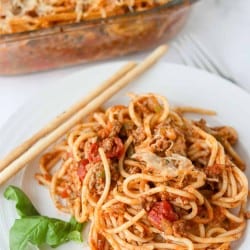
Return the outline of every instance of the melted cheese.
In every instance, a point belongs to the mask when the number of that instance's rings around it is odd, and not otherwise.
[[[21,8],[23,12],[24,11],[28,11],[33,10],[38,6],[38,1],[36,0],[13,0],[14,6],[17,6]]]
[[[191,171],[194,167],[191,161],[185,157],[182,156],[177,154],[173,154],[172,156],[168,157],[160,157],[153,153],[149,151],[140,151],[136,153],[131,157],[139,161],[144,161],[148,170],[153,172],[159,175],[174,178],[178,176],[180,174],[184,172]]]
[[[44,0],[14,0],[8,1],[4,0],[0,0],[1,1],[3,1],[0,7],[1,15],[8,17],[12,16],[16,16],[20,17],[24,16],[30,11],[35,11],[38,16],[44,15],[52,12],[54,8],[52,4],[51,3]]]

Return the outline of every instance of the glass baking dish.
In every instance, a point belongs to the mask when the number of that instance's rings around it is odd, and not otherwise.
[[[146,11],[99,19],[70,24],[32,31],[5,35],[0,35],[0,75],[11,75],[48,70],[72,65],[81,63],[107,59],[124,55],[148,49],[161,43],[167,41],[175,35],[185,23],[191,5],[196,0],[172,0],[166,4]]]

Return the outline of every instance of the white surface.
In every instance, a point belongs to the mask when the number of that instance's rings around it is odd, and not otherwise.
[[[250,110],[245,108],[250,106],[250,101],[249,94],[227,81],[212,75],[205,72],[182,66],[161,63],[156,66],[145,74],[139,79],[111,99],[107,105],[121,103],[128,104],[128,98],[125,94],[129,91],[133,91],[136,93],[157,92],[168,97],[171,104],[194,106],[212,109],[218,111],[218,116],[209,119],[211,123],[220,124],[227,124],[235,127],[239,133],[240,140],[239,147],[242,156],[248,163],[250,160],[250,135],[249,131],[250,123]],[[55,85],[46,89],[35,96],[12,116],[9,121],[0,131],[1,136],[0,145],[0,158],[12,148],[28,137],[51,119],[64,110],[78,99],[86,94],[109,75],[121,66],[121,63],[112,63],[83,70],[67,78]],[[45,188],[37,184],[33,177],[37,169],[38,159],[35,159],[20,175],[9,182],[20,186],[29,196],[40,212],[43,214],[56,217],[64,217],[60,212],[56,211]],[[1,206],[0,213],[0,249],[4,250],[8,249],[7,245],[9,228],[13,223],[16,213],[12,202],[7,201],[3,199],[2,193],[5,187],[0,187],[0,202]],[[237,245],[237,249],[248,250],[250,242],[250,237],[241,240],[240,245]],[[71,245],[73,250],[83,249],[81,245],[75,245],[74,243],[57,248],[61,250],[70,249]],[[249,236],[250,232],[249,227],[245,235]],[[250,177],[250,168],[246,174]],[[60,85],[60,92],[58,92],[58,85]],[[85,78],[85,82],[81,81]]]
[[[197,37],[208,50],[211,55],[218,61],[223,69],[229,72],[239,85],[250,91],[250,72],[249,68],[250,62],[250,51],[249,47],[250,41],[250,0],[202,0],[195,5],[190,17],[188,23],[181,34],[185,34],[192,33]],[[43,89],[52,84],[80,69],[92,67],[92,65],[84,65],[62,70],[55,70],[55,71],[16,77],[0,77],[0,126],[22,103],[35,93],[39,93]],[[174,49],[170,49],[169,53],[165,56],[163,60],[170,62],[182,63],[180,55]],[[142,57],[142,55],[130,57],[130,58],[137,59]]]
[[[201,0],[201,2],[196,5],[194,9],[191,17],[183,33],[193,33],[209,51],[211,55],[222,65],[220,66],[229,72],[239,85],[250,91],[250,73],[249,69],[250,61],[250,52],[249,48],[250,40],[250,0]]]

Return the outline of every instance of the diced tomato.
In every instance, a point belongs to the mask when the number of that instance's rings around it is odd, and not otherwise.
[[[98,150],[99,146],[98,143],[95,143],[91,144],[89,152],[88,157],[89,162],[91,162],[95,163],[100,161],[101,160]]]
[[[151,208],[151,209],[148,214],[148,218],[152,225],[159,229],[160,230],[164,231],[164,224],[168,221],[172,222],[177,220],[178,219],[178,215],[174,212],[172,207],[170,203],[167,201],[162,201],[158,202],[155,202]]]
[[[115,137],[114,136],[113,141],[115,145],[115,146],[112,147],[111,151],[105,152],[108,158],[120,158],[124,151],[124,146],[122,141],[119,137]]]
[[[63,198],[68,198],[69,196],[69,195],[66,189],[64,189],[63,192],[60,193],[60,196]]]
[[[89,160],[87,159],[83,159],[79,164],[79,166],[77,170],[77,173],[81,181],[84,180],[85,177],[87,173],[86,166],[89,162]]]
[[[113,143],[111,150],[105,150],[105,146],[104,149],[105,153],[108,159],[116,158],[120,158],[124,151],[124,146],[122,140],[118,137],[114,137],[112,138],[105,138],[103,141],[91,144],[89,152],[88,157],[89,162],[91,162],[95,163],[101,161],[101,158],[98,151],[98,148],[103,146],[105,144],[105,140],[111,140],[112,145]]]

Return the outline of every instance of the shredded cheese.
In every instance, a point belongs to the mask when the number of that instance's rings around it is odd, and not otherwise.
[[[158,3],[157,1],[147,0],[148,6],[146,8],[141,5],[141,0],[0,0],[0,33],[8,33],[25,31],[25,26],[29,31],[40,27],[44,27],[43,25],[31,26],[28,20],[32,19],[31,23],[39,23],[39,18],[44,17],[45,19],[50,15],[69,15],[73,16],[73,19],[66,18],[65,21],[62,16],[58,21],[54,18],[51,24],[49,22],[46,27],[53,25],[53,22],[57,23],[64,22],[78,22],[86,18],[91,19],[103,17],[104,18],[111,16],[128,12],[141,11],[165,3],[171,0],[161,0],[162,3]],[[16,27],[16,25],[19,25],[19,29],[15,30],[12,26],[13,19]]]

